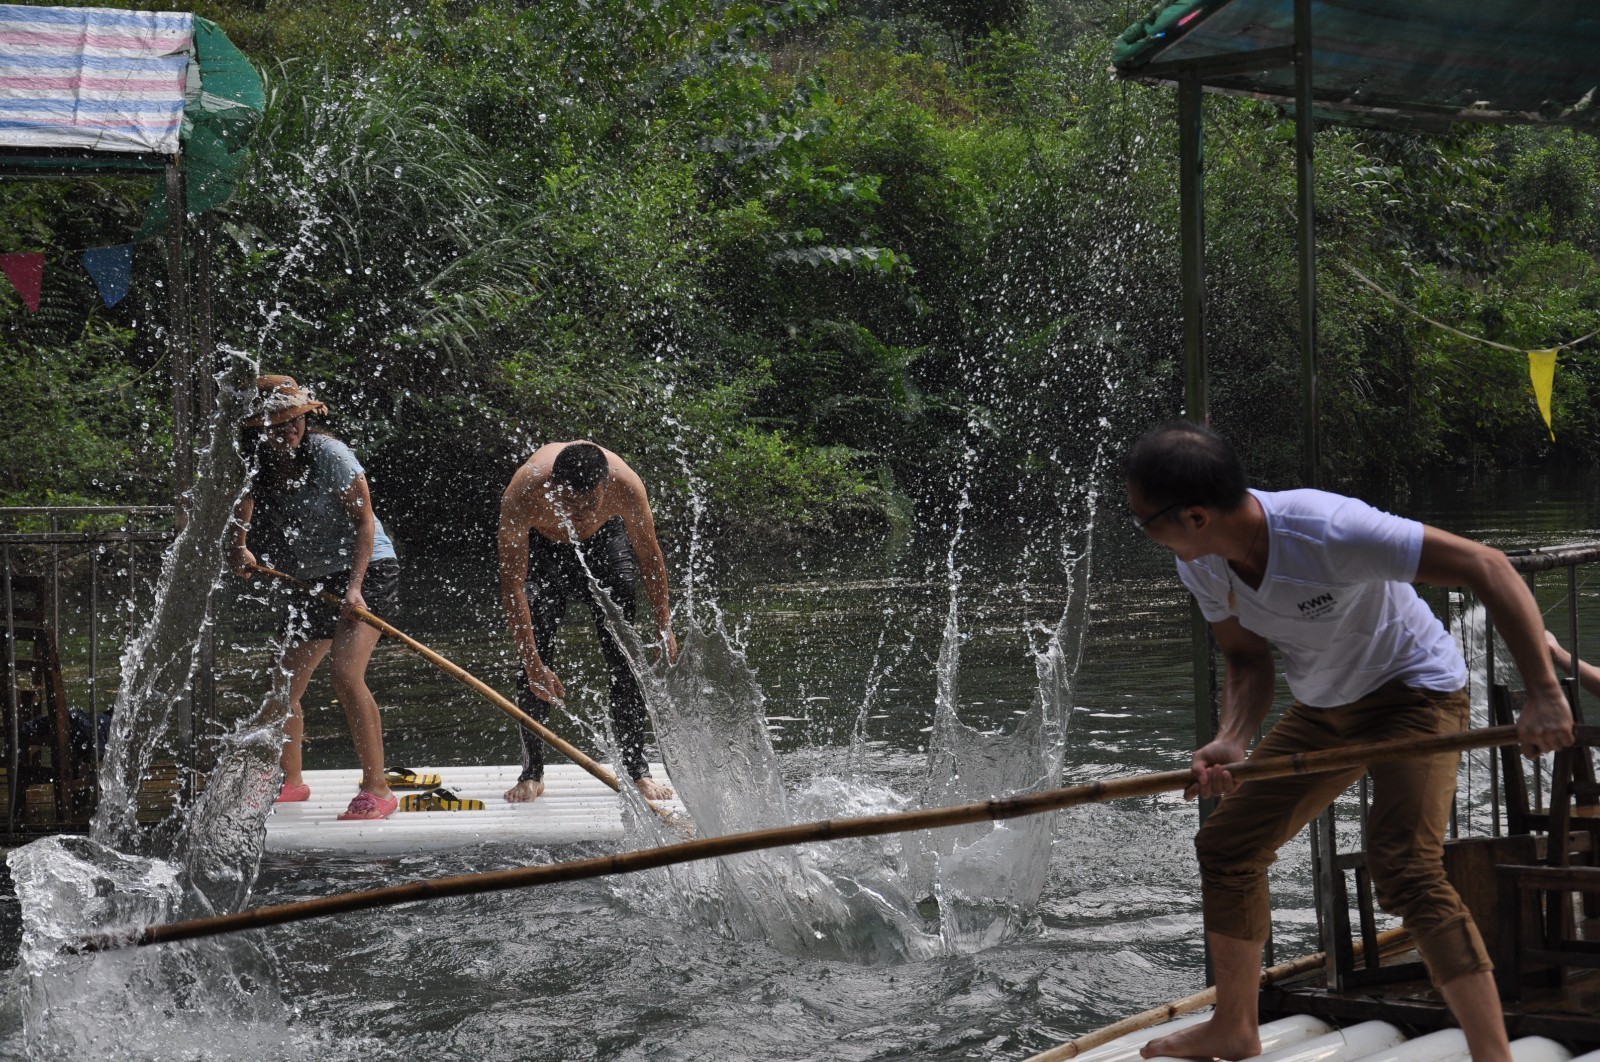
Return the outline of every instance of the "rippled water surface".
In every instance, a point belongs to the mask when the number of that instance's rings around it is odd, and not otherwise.
[[[1171,794],[1062,812],[1042,898],[1019,933],[976,952],[877,962],[839,960],[730,936],[682,914],[664,872],[397,907],[259,931],[283,1005],[282,1020],[252,1025],[151,1015],[168,1048],[155,1057],[394,1059],[1019,1059],[1054,1042],[1202,987],[1198,900],[1190,843],[1195,809]],[[713,591],[761,686],[782,780],[796,818],[888,810],[884,801],[922,791],[948,589],[940,564],[854,544],[836,554],[725,561]],[[1165,557],[1109,519],[1096,544],[1091,614],[1063,770],[1069,783],[1186,765],[1193,724],[1186,601]],[[968,725],[1010,730],[1038,695],[1029,644],[1060,615],[1068,590],[1043,578],[1019,583],[1003,548],[977,549],[963,589],[961,707]],[[377,654],[369,679],[385,710],[390,763],[511,762],[516,739],[495,710],[392,645]],[[1393,507],[1509,547],[1593,537],[1599,523],[1590,483],[1510,478],[1484,484],[1442,483]],[[394,859],[267,856],[253,901],[268,905],[435,876],[552,862],[611,850],[489,847]],[[465,561],[447,569],[408,572],[406,628],[504,690],[509,687],[490,570]],[[1304,845],[1289,848],[1274,874],[1279,955],[1314,950]],[[347,766],[353,761],[341,716],[320,676],[308,699],[308,767]],[[601,697],[603,671],[573,613],[565,673],[575,712],[554,725],[574,735]],[[233,610],[225,697],[258,698],[258,634],[248,614]],[[9,1054],[21,1052],[15,991],[1,1013]],[[1579,581],[1587,627],[1600,620],[1588,580]],[[5,943],[16,956],[15,902],[6,908]],[[1554,581],[1539,594],[1547,608],[1567,594]],[[115,1034],[106,1034],[103,1054],[120,1057]]]

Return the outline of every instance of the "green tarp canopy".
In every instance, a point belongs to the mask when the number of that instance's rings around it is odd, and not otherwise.
[[[1600,5],[1593,0],[1311,0],[1314,110],[1318,116],[1359,124],[1436,129],[1461,121],[1563,125],[1594,130],[1600,126]],[[1255,71],[1218,69],[1217,63],[1254,51],[1285,48],[1294,44],[1293,0],[1180,0],[1164,5],[1120,35],[1113,63],[1123,77],[1174,81],[1182,67],[1194,64],[1206,88],[1254,96],[1290,106],[1294,97],[1293,65]]]
[[[186,100],[182,134],[188,215],[199,215],[227,201],[236,189],[246,162],[248,144],[264,112],[265,98],[261,78],[252,65],[214,22],[195,17],[196,58],[200,73],[199,95]],[[161,231],[167,219],[164,185],[153,197],[140,235]]]

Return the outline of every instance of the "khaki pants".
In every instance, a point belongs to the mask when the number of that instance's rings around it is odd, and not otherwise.
[[[1446,984],[1460,976],[1493,969],[1471,916],[1446,878],[1442,865],[1443,843],[1454,793],[1459,753],[1443,753],[1431,757],[1372,765],[1372,799],[1367,832],[1367,864],[1381,908],[1402,918],[1435,984]],[[1195,841],[1202,874],[1204,923],[1208,931],[1236,939],[1262,941],[1268,937],[1271,914],[1266,872],[1280,848],[1367,770],[1359,767],[1339,771],[1249,782],[1224,799],[1200,829]],[[1257,747],[1254,756],[1277,756],[1398,738],[1462,731],[1469,725],[1469,701],[1464,691],[1441,693],[1411,689],[1392,682],[1354,703],[1328,709],[1312,709],[1295,702]]]

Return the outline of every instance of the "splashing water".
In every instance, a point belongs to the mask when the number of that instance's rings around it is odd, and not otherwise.
[[[668,868],[666,894],[690,917],[736,939],[766,939],[785,953],[862,962],[897,961],[937,954],[939,941],[925,930],[913,898],[907,894],[893,844],[850,842],[785,848]],[[779,826],[794,821],[794,812],[783,785],[762,709],[765,698],[745,656],[719,622],[705,627],[691,619],[675,667],[651,669],[645,689],[664,757],[674,765],[674,781],[702,836]],[[814,812],[866,814],[899,809],[892,795],[842,785],[829,794],[817,788],[806,803]]]
[[[210,624],[229,521],[243,486],[242,466],[232,439],[253,394],[254,364],[233,357],[219,376],[219,400],[199,466],[186,522],[164,557],[150,622],[125,651],[112,735],[100,777],[101,795],[88,838],[51,837],[8,854],[24,921],[20,990],[24,1038],[30,1057],[219,1058],[215,1027],[224,1021],[235,1057],[268,1057],[288,1036],[287,1015],[264,949],[253,938],[229,937],[188,945],[67,956],[62,948],[82,936],[236,910],[248,897],[259,867],[265,813],[275,794],[282,720],[250,720],[218,739],[205,793],[187,809],[180,805],[152,833],[142,831],[137,818],[139,784],[162,751],[182,761],[190,691]]]
[[[960,804],[1060,785],[1074,689],[1088,615],[1088,583],[1094,492],[1087,490],[1088,517],[1080,546],[1063,545],[1062,560],[1068,588],[1068,603],[1054,627],[1040,630],[1044,643],[1032,649],[1038,687],[1034,708],[1010,734],[985,731],[965,725],[959,718],[960,604],[960,542],[964,533],[965,491],[947,560],[949,599],[937,671],[936,711],[923,802],[926,806]],[[1034,908],[1047,878],[1055,816],[1039,815],[998,823],[977,823],[917,834],[913,851],[914,875],[939,900],[940,933],[949,951],[969,951],[991,946],[1015,933]]]

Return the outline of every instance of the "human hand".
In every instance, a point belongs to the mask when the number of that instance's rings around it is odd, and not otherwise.
[[[549,702],[563,701],[565,697],[564,685],[556,674],[540,661],[530,664],[525,664],[524,669],[534,696],[539,699]]]
[[[232,550],[230,556],[230,570],[237,576],[243,579],[250,579],[254,577],[257,561],[253,553],[246,547],[242,545],[236,545]]]
[[[356,619],[355,609],[367,611],[367,606],[359,585],[353,585],[346,589],[341,610],[341,618]]]
[[[1545,753],[1570,746],[1574,740],[1573,718],[1570,707],[1558,689],[1550,694],[1529,690],[1517,721],[1517,729],[1523,755],[1531,760]]]
[[[675,663],[678,655],[678,644],[674,633],[669,629],[661,632],[658,642],[658,647],[662,649],[668,664]]]
[[[1230,772],[1223,768],[1227,765],[1237,763],[1245,759],[1246,751],[1241,744],[1227,739],[1219,738],[1196,750],[1190,763],[1196,779],[1184,791],[1185,799],[1200,797],[1223,797],[1235,791],[1237,785]]]

